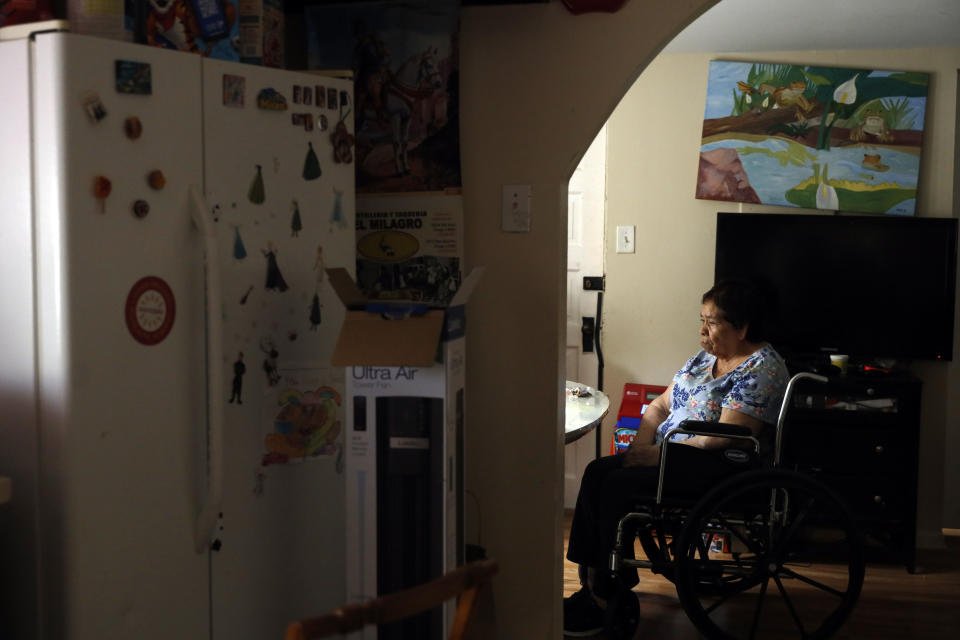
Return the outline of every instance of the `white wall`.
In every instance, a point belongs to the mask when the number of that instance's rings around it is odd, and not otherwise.
[[[562,550],[562,410],[567,182],[576,164],[633,80],[670,38],[714,2],[710,0],[649,0],[628,2],[618,13],[573,16],[556,0],[547,4],[464,7],[461,16],[461,141],[467,266],[485,264],[488,272],[468,306],[467,359],[466,486],[477,499],[468,501],[467,531],[472,539],[480,529],[480,541],[501,564],[501,572],[493,582],[499,632],[481,636],[506,640],[561,637]],[[501,184],[532,184],[532,230],[529,234],[501,233],[499,207]]]
[[[931,73],[917,211],[920,216],[953,216],[955,132],[957,108],[957,70],[960,48],[915,50],[819,51],[718,55],[696,54],[662,55],[650,64],[626,95],[608,122],[608,213],[606,227],[608,239],[616,225],[635,224],[638,229],[638,252],[634,255],[615,254],[612,244],[607,245],[607,293],[604,312],[605,320],[606,387],[613,399],[625,381],[668,384],[674,372],[697,347],[696,335],[700,295],[712,284],[716,211],[798,211],[798,209],[695,200],[694,196],[709,60],[722,59],[924,71]],[[960,408],[949,400],[960,392],[960,362],[915,364],[911,369],[925,382],[922,408],[919,543],[926,546],[940,545],[945,477],[951,486],[949,512],[955,523],[960,513],[957,489],[960,451],[946,447],[948,433],[955,443],[960,433]],[[614,421],[609,416],[604,426],[608,438]]]

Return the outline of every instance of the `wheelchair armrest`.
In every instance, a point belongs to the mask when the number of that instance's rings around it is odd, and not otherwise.
[[[728,423],[701,421],[688,419],[681,422],[676,432],[679,433],[687,433],[697,435],[707,435],[729,437],[748,437],[752,436],[751,430],[746,426]]]
[[[701,435],[728,438],[739,440],[746,440],[751,442],[755,453],[759,454],[759,441],[748,427],[729,423],[709,422],[688,419],[683,421],[677,426],[667,431],[661,445],[658,483],[656,501],[658,505],[662,502],[668,449],[672,436],[677,433],[687,433],[695,435]]]

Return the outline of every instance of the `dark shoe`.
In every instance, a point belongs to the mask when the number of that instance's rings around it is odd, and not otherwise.
[[[588,589],[584,587],[563,601],[564,615],[563,629],[564,635],[574,637],[584,637],[596,635],[604,629],[604,612],[596,602]]]

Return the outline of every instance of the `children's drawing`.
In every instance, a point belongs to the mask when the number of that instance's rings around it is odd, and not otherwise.
[[[271,391],[265,404],[269,413],[265,415],[271,425],[271,432],[264,437],[265,452],[261,459],[261,465],[284,464],[334,455],[341,449],[339,438],[342,422],[340,414],[342,402],[341,394],[332,386],[323,383],[324,377],[322,370],[285,370],[283,374],[284,384]]]
[[[822,209],[912,215],[915,211],[929,75],[924,73],[740,62],[712,61],[710,65],[696,198]]]

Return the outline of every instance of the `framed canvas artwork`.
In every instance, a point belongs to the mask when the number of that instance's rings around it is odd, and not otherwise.
[[[924,73],[744,62],[714,61],[710,63],[697,185],[696,198],[833,210],[911,215],[915,210],[929,75]]]

